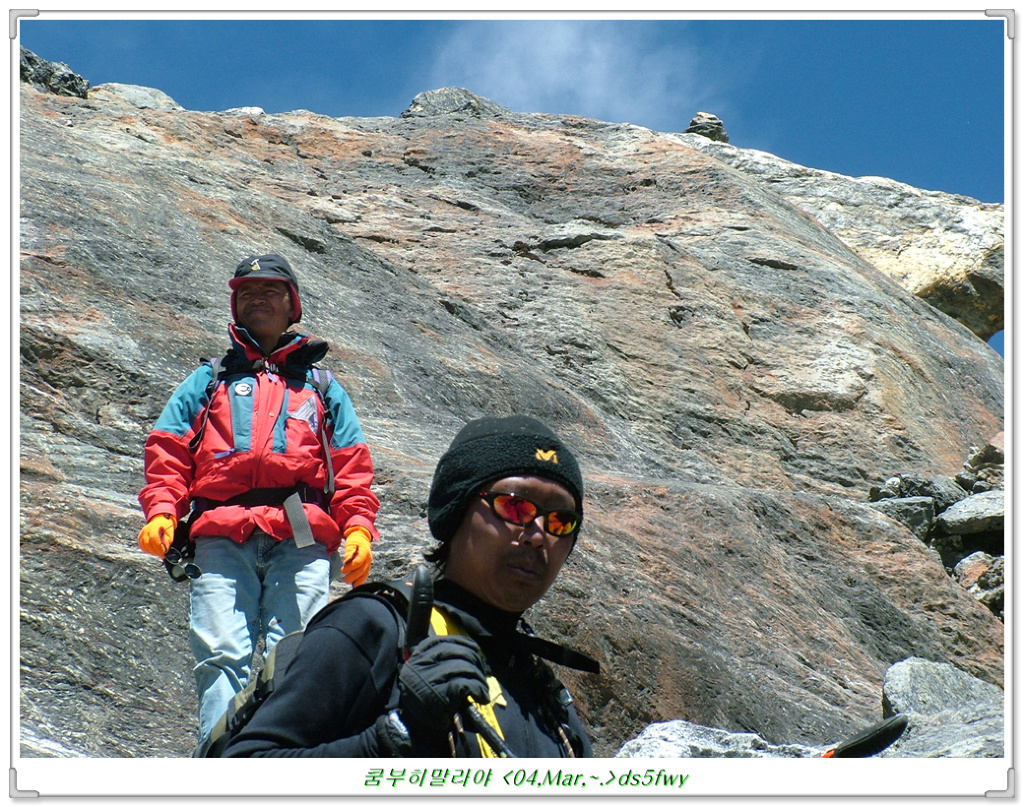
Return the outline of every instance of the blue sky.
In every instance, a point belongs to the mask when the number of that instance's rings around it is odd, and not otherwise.
[[[273,113],[304,109],[331,116],[399,116],[419,91],[458,85],[519,112],[571,113],[613,122],[628,122],[661,131],[683,131],[697,111],[713,112],[723,120],[733,145],[767,151],[802,165],[854,176],[885,176],[924,189],[963,194],[987,202],[1004,202],[1004,19],[981,13],[879,20],[856,14],[820,19],[671,19],[630,20],[611,12],[599,20],[534,14],[535,19],[428,19],[312,18],[257,20],[243,17],[171,19],[136,13],[134,21],[84,14],[75,19],[45,11],[38,17],[22,17],[19,26],[19,43],[47,60],[64,62],[94,85],[115,81],[161,89],[187,109],[212,111],[254,105]]]

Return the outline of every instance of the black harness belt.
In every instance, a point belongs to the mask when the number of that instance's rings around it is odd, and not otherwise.
[[[252,507],[257,506],[275,506],[284,508],[297,546],[302,547],[311,546],[315,541],[302,503],[312,503],[325,509],[326,495],[323,490],[307,486],[300,486],[296,488],[255,488],[224,501],[220,501],[203,498],[194,498],[194,512],[196,516],[208,510],[226,506]]]

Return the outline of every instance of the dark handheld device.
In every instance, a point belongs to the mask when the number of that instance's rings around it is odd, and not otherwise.
[[[412,588],[408,604],[406,638],[403,658],[407,660],[413,648],[429,635],[430,620],[433,604],[433,581],[427,567],[421,564],[416,569],[413,575]]]
[[[881,752],[898,740],[905,730],[908,724],[908,718],[904,715],[898,714],[871,726],[853,737],[840,743],[834,748],[823,754],[823,758],[858,758],[869,757]]]
[[[173,540],[164,557],[163,563],[172,580],[177,583],[199,578],[202,574],[200,567],[194,562],[195,554],[195,545],[190,540],[189,519],[184,519],[175,527]]]

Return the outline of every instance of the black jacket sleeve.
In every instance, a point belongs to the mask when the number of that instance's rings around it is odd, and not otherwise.
[[[375,720],[386,711],[398,665],[399,628],[394,615],[386,604],[369,597],[337,601],[320,613],[310,623],[293,660],[276,689],[239,734],[226,747],[224,757],[278,756],[283,757],[378,757]]]

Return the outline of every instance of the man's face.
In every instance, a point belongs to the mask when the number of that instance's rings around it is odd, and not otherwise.
[[[538,517],[524,526],[508,523],[497,516],[483,498],[474,495],[458,530],[452,538],[445,576],[493,606],[511,612],[524,611],[540,599],[555,580],[573,545],[573,537],[557,537],[544,531],[544,517]],[[559,483],[542,477],[524,476],[506,478],[491,483],[483,489],[500,493],[514,493],[531,501],[542,510],[576,509],[573,495]]]
[[[272,280],[252,280],[241,284],[235,292],[235,301],[238,323],[259,341],[265,338],[279,336],[287,329],[292,319],[293,311],[288,284],[282,281]]]

